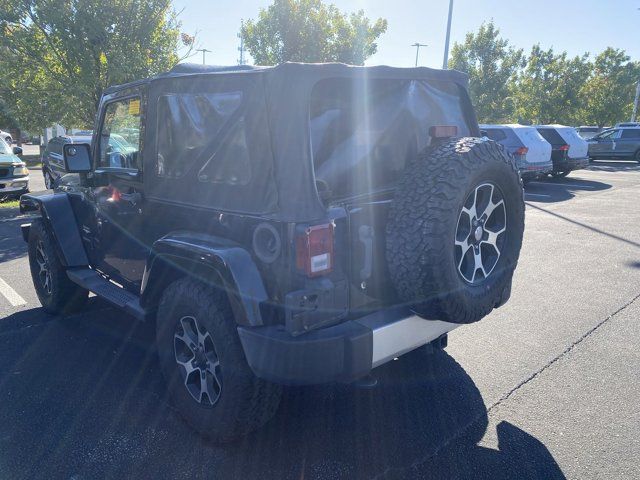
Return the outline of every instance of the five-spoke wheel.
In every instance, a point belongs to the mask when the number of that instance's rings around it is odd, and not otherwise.
[[[506,219],[506,209],[502,191],[492,183],[482,183],[469,193],[460,212],[455,237],[456,254],[455,258],[457,269],[462,278],[471,285],[479,284],[489,277],[499,260],[504,242],[504,234],[507,228]]]
[[[219,361],[211,335],[197,320],[194,316],[183,316],[177,324],[174,339],[174,349],[175,359],[185,386],[194,400],[205,406],[214,406],[220,397],[222,389],[222,374]]]

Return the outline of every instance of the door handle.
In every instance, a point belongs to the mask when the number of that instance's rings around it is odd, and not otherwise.
[[[121,200],[127,201],[128,202],[134,206],[138,204],[142,199],[142,195],[138,192],[133,192],[131,193],[121,193],[120,196]]]

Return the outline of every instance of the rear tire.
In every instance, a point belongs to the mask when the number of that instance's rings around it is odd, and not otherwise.
[[[28,246],[30,270],[37,295],[45,311],[52,314],[69,314],[80,310],[86,302],[88,297],[88,291],[80,287],[68,278],[65,267],[61,263],[58,257],[54,238],[42,219],[35,219],[31,225],[29,232]]]
[[[471,323],[479,320],[507,300],[510,294],[512,276],[517,263],[524,229],[524,208],[523,187],[513,159],[499,144],[485,138],[463,138],[454,140],[427,151],[407,166],[397,188],[387,224],[387,259],[392,280],[400,299],[425,318],[442,320],[455,323]],[[479,255],[483,264],[481,270],[476,264]],[[483,259],[495,261],[485,267]],[[478,202],[479,198],[487,203],[484,207]]]
[[[228,442],[254,431],[270,420],[277,410],[281,395],[281,387],[257,378],[247,364],[237,331],[235,320],[226,296],[223,292],[188,278],[173,282],[163,293],[157,316],[156,338],[160,363],[171,400],[187,423],[202,435],[218,442]]]

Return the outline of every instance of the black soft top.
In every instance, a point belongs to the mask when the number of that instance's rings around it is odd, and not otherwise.
[[[104,91],[105,96],[118,91],[162,79],[194,75],[249,74],[261,73],[270,76],[279,76],[300,75],[306,77],[310,74],[325,77],[335,76],[344,77],[357,77],[365,75],[371,78],[428,79],[454,82],[467,87],[468,77],[465,73],[454,70],[442,70],[423,67],[405,68],[386,66],[354,66],[341,63],[329,63],[313,64],[289,62],[276,66],[252,66],[246,65],[224,66],[216,66],[187,63],[178,64],[169,71],[150,78],[119,85],[111,86]]]
[[[197,199],[207,198],[207,207],[261,216],[268,215],[286,221],[312,221],[326,216],[326,208],[319,199],[313,162],[309,124],[310,100],[314,86],[325,79],[343,79],[356,91],[366,92],[368,81],[382,79],[423,83],[433,82],[458,85],[463,105],[444,102],[441,110],[464,112],[465,132],[477,135],[477,124],[466,90],[468,79],[466,74],[453,70],[437,70],[424,67],[412,68],[398,68],[386,66],[352,66],[338,63],[316,64],[287,63],[272,67],[236,66],[225,67],[179,64],[170,71],[151,78],[106,89],[103,101],[127,94],[127,90],[148,86],[148,103],[145,134],[144,162],[146,171],[152,170],[158,155],[157,146],[163,135],[159,133],[164,113],[157,108],[159,99],[168,95],[190,94],[213,91],[220,86],[245,89],[248,93],[241,114],[247,119],[257,119],[250,129],[250,141],[267,151],[253,166],[252,176],[246,184],[233,186],[219,185],[213,188],[185,176],[183,182],[145,175],[145,184],[149,178],[148,191],[158,198],[166,198],[168,194],[176,197],[172,200],[191,202],[189,195]],[[406,96],[396,101],[407,111],[416,109],[420,105],[411,105],[413,96]]]

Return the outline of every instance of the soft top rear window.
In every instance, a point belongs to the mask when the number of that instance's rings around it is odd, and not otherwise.
[[[312,154],[316,178],[320,188],[328,190],[332,198],[342,198],[372,192],[393,186],[402,171],[407,160],[430,143],[428,132],[432,125],[454,125],[458,127],[458,135],[469,135],[471,130],[463,109],[461,88],[456,83],[420,80],[376,79],[366,81],[343,78],[331,78],[318,82],[311,93],[309,122]]]

